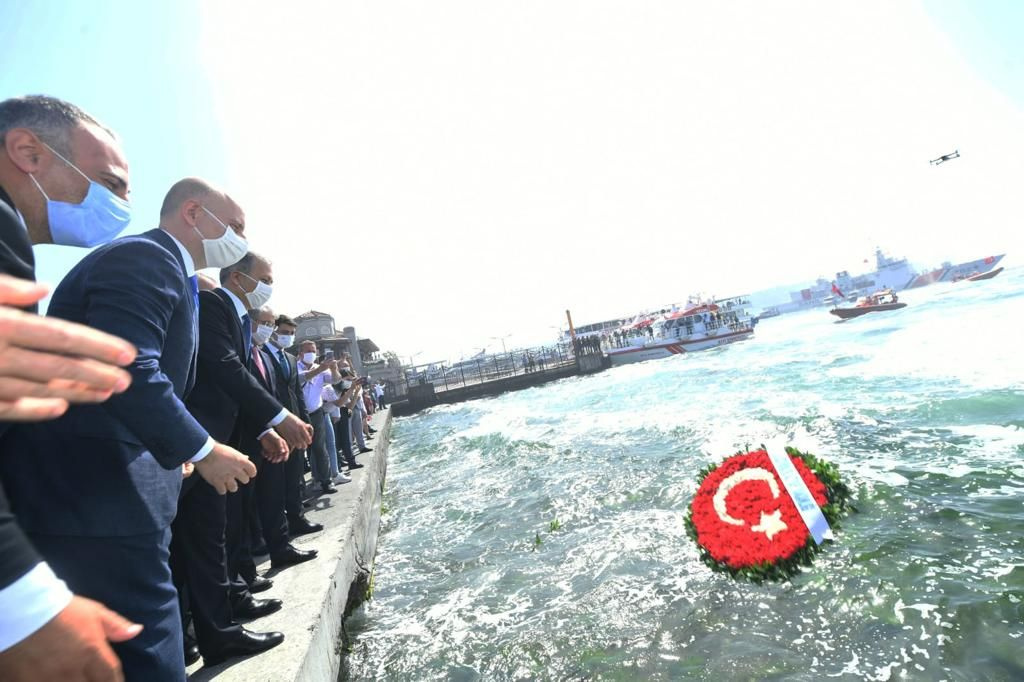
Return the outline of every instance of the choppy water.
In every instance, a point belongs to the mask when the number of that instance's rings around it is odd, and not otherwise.
[[[1024,328],[1024,270],[1016,269],[986,283],[941,285],[901,294],[909,308],[835,325],[823,310],[764,320],[752,340],[731,347],[630,366],[490,399],[439,408],[395,423],[373,598],[347,622],[355,643],[346,672],[351,679],[441,680],[572,679],[1024,679],[1024,363],[1020,358]],[[837,463],[857,494],[858,513],[847,518],[835,544],[791,583],[756,586],[711,572],[700,561],[681,523],[701,467],[776,434]]]

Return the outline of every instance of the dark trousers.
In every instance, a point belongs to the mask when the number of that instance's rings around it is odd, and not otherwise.
[[[246,484],[239,485],[237,492],[227,494],[226,499],[225,551],[227,564],[227,574],[232,606],[236,606],[249,599],[248,585],[256,576],[256,565],[252,556],[250,540],[251,536],[249,523],[254,507],[256,487],[254,480]]]
[[[240,635],[240,627],[232,619],[225,544],[226,520],[226,496],[218,495],[215,489],[196,473],[185,481],[177,515],[172,525],[171,564],[175,585],[183,595],[182,612],[190,611],[200,651],[203,655],[216,652],[227,643]]]
[[[98,601],[131,621],[145,626],[141,633],[127,642],[111,644],[121,661],[126,681],[184,682],[185,678],[182,632],[177,596],[168,565],[168,556],[171,533],[170,528],[144,535],[117,537],[85,537],[30,535],[29,539],[55,572],[75,594]]]
[[[310,413],[310,417],[314,432],[313,441],[310,451],[310,462],[314,477],[316,481],[325,484],[330,483],[330,467],[326,445],[326,439],[324,413],[322,408]]]
[[[256,487],[255,504],[262,528],[262,534],[271,555],[283,550],[289,544],[288,519],[285,509],[288,483],[287,479],[288,467],[293,458],[301,458],[302,450],[292,451],[287,462],[271,463],[264,460],[255,481]],[[301,500],[298,507],[301,513]]]
[[[351,465],[356,463],[352,448],[352,438],[350,430],[350,423],[351,419],[349,411],[343,408],[341,420],[334,424],[336,439],[336,443],[340,446],[340,451],[346,464]]]
[[[305,450],[299,449],[292,451],[285,465],[285,509],[289,523],[296,523],[303,518],[302,491],[305,472],[304,468]]]

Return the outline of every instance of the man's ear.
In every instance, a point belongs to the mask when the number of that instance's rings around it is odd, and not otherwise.
[[[194,199],[189,199],[181,203],[180,211],[182,216],[187,224],[194,226],[197,224],[199,217],[199,213],[202,211],[200,203]]]
[[[13,128],[7,132],[4,138],[4,146],[7,154],[17,168],[26,174],[30,173],[35,174],[48,163],[53,154],[43,153],[48,151],[38,137],[30,130],[26,128]]]

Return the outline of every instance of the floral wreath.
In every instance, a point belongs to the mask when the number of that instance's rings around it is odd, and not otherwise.
[[[698,545],[702,561],[714,570],[730,572],[733,576],[759,582],[766,579],[783,580],[799,572],[801,566],[809,566],[819,549],[766,452],[762,449],[731,456],[719,465],[706,468],[698,474],[699,488],[690,506],[685,522],[687,533]],[[837,528],[839,518],[852,508],[849,489],[840,479],[837,466],[787,446],[786,451],[832,529]]]

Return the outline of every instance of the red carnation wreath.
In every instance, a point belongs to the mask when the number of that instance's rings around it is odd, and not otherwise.
[[[800,571],[800,565],[810,565],[818,548],[764,448],[751,452],[737,454],[699,473],[700,486],[691,504],[686,520],[687,532],[699,547],[702,560],[712,568],[759,582],[766,579],[784,579]],[[839,519],[849,508],[850,490],[840,480],[837,468],[830,463],[792,448],[786,448],[787,453],[831,527],[835,530]]]

